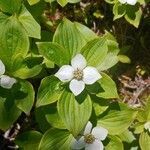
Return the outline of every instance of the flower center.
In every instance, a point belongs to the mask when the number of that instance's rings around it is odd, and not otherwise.
[[[88,144],[92,144],[95,140],[95,137],[91,134],[86,134],[84,137],[84,141]]]
[[[78,69],[75,71],[74,72],[74,78],[78,80],[82,80],[83,76],[83,71]]]

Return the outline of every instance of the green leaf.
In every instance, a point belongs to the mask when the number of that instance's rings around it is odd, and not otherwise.
[[[63,122],[59,115],[57,114],[59,113],[54,113],[56,114],[50,114],[46,115],[46,118],[50,125],[55,128],[62,129],[66,129],[66,127]]]
[[[33,5],[39,2],[41,0],[27,0],[30,5]]]
[[[7,18],[8,19],[4,19],[4,14],[3,16],[1,12],[0,15],[0,19],[1,17],[3,18],[1,23],[0,24],[0,57],[8,70],[13,70],[13,59],[18,55],[22,56],[20,57],[25,57],[27,55],[29,48],[29,40],[27,35],[26,32],[22,26],[18,21],[16,17],[12,16]]]
[[[44,57],[44,62],[47,68],[54,68],[55,66],[55,64],[51,61],[45,58]]]
[[[115,20],[120,18],[125,15],[126,11],[126,5],[122,4],[119,2],[115,3],[115,5],[113,6],[113,10],[114,18],[113,19]]]
[[[45,0],[45,2],[47,2],[51,3],[57,0]]]
[[[39,146],[39,150],[59,150],[57,149],[62,150],[70,150],[71,144],[71,142],[73,138],[72,136],[68,131],[64,130],[53,129],[49,129],[43,136]]]
[[[99,81],[98,81],[102,88],[103,88],[104,92],[101,92],[96,95],[99,97],[101,97],[107,99],[119,98],[116,85],[114,81],[106,74],[105,73],[101,73],[102,77]]]
[[[54,76],[50,76],[48,77],[44,77],[46,78],[42,79],[41,84],[38,91],[37,97],[37,101],[36,106],[39,107],[41,106],[50,104],[55,102],[60,98],[62,91],[60,85],[61,83],[59,79]]]
[[[118,61],[118,57],[117,56],[119,52],[120,51],[118,47],[118,42],[117,44],[116,40],[113,35],[108,32],[101,38],[105,38],[106,40],[107,45],[108,47],[108,51],[107,55],[103,61],[97,68],[99,71],[103,71],[108,69],[115,65]]]
[[[64,92],[58,102],[58,112],[61,118],[64,122],[67,128],[74,136],[75,138],[78,135],[85,126],[89,119],[91,115],[92,107],[92,105],[90,97],[87,95],[81,95],[77,97],[75,97],[72,93],[65,91]]]
[[[68,0],[57,0],[57,1],[63,8],[68,2]]]
[[[48,122],[48,124],[49,122],[51,126],[55,128],[64,129],[66,129],[66,127],[64,123],[60,117],[58,113],[57,108],[55,106],[51,106],[50,108],[51,112],[52,113],[46,114],[46,118]]]
[[[80,0],[68,0],[68,2],[72,3],[76,3],[82,1]]]
[[[144,126],[145,122],[140,123],[142,122],[138,122],[136,123],[135,123],[133,127],[134,127],[134,132],[135,134],[139,134],[144,131]]]
[[[98,38],[98,36],[90,29],[84,25],[81,24],[77,22],[74,23],[76,27],[83,36],[87,42],[92,40],[96,38]]]
[[[40,42],[38,43],[37,44],[38,48],[40,53],[49,60],[54,62],[56,64],[60,66],[67,64],[69,64],[70,59],[69,56],[67,49],[64,49],[63,47],[56,43],[48,42]]]
[[[136,140],[132,132],[128,130],[125,130],[124,132],[117,136],[123,141],[128,143],[132,143],[135,139]]]
[[[3,14],[5,13],[0,12],[0,23],[2,23],[6,21],[9,17],[10,16]]]
[[[126,7],[126,12],[125,19],[131,24],[137,28],[139,27],[137,26],[139,26],[142,15],[142,11],[140,6],[138,4],[134,6],[128,5]]]
[[[101,63],[102,64],[97,67],[97,68],[99,71],[103,71],[108,69],[117,64],[118,63],[118,59],[117,55],[111,52],[108,52],[107,57],[106,55],[105,60]]]
[[[108,52],[108,53],[105,59],[101,65],[97,67],[99,68],[96,68],[100,71],[108,70],[110,68],[117,64],[119,60],[118,59],[117,55],[112,52]]]
[[[110,4],[114,4],[118,1],[114,0],[104,0],[108,3]]]
[[[119,52],[118,43],[117,44],[116,40],[113,35],[108,32],[104,35],[103,39],[104,38],[105,38],[107,43],[108,48],[108,52],[107,55],[104,60],[101,64],[102,65],[100,65],[96,68],[100,71],[106,70],[110,68],[115,65],[118,61],[118,57],[117,56]]]
[[[146,103],[143,109],[138,111],[137,118],[137,119],[140,123],[144,123],[145,122],[150,121],[150,108],[149,110],[150,106],[150,96],[148,96],[147,100],[146,98]]]
[[[29,12],[30,12],[36,21],[41,22],[41,20],[42,22],[41,17],[43,13],[44,8],[45,10],[46,2],[45,4],[44,0],[40,0],[37,4],[36,2],[36,5],[31,5],[33,6],[28,5],[27,0],[24,2],[24,3]],[[50,30],[48,31],[47,29],[48,33]],[[47,30],[42,30],[45,31]],[[33,0],[35,1],[37,0]]]
[[[109,102],[105,99],[99,98],[94,95],[93,96],[92,94],[91,99],[93,103],[93,106],[95,113],[96,116],[99,116],[101,114],[105,111],[106,111],[106,110],[109,106]]]
[[[130,64],[131,62],[130,58],[125,55],[118,55],[118,57],[119,61],[123,63],[127,63]]]
[[[34,56],[23,58],[22,56],[18,55],[14,58],[13,62],[12,75],[16,77],[18,77],[22,79],[25,79],[33,77],[37,75],[41,72],[42,68],[42,63],[41,65],[43,58],[41,57],[32,57]]]
[[[40,26],[33,17],[30,13],[26,8],[24,5],[21,10],[21,12],[18,18],[21,23],[25,29],[29,37],[37,38],[40,39],[41,37],[41,28]]]
[[[21,114],[21,112],[16,106],[14,102],[14,100],[10,94],[10,90],[7,90],[0,88],[0,129],[5,131],[10,128],[12,124],[16,121]]]
[[[105,58],[107,54],[108,48],[104,38],[98,38],[96,39],[95,39],[89,42],[82,48],[81,52],[85,57],[87,61],[88,65],[92,66],[97,67],[102,63]]]
[[[20,85],[19,91],[17,86],[16,88],[14,92],[15,92],[14,94],[14,98],[17,100],[15,102],[18,108],[27,114],[29,114],[32,108],[34,101],[34,97],[35,95],[34,90],[32,86],[29,82],[25,81],[20,81],[18,84],[19,87]]]
[[[15,142],[19,147],[20,148],[23,150],[32,150],[30,149],[34,150],[38,150],[38,148],[40,141],[42,137],[42,134],[40,132],[34,131],[28,131],[23,133],[19,135],[18,135],[15,141]]]
[[[4,130],[8,129],[16,120],[19,116],[21,113],[21,111],[24,111],[28,115],[33,105],[34,99],[34,91],[32,86],[29,82],[25,81],[18,81],[18,83],[13,85],[14,86],[10,89],[9,90],[7,89],[0,88],[0,111],[2,116],[0,116],[0,128]]]
[[[0,8],[3,12],[7,12],[11,14],[15,13],[19,13],[19,9],[20,11],[22,1],[20,0],[0,0]]]
[[[134,120],[136,116],[137,112],[138,111],[132,110],[134,109],[129,108],[124,104],[119,103],[121,104],[117,105],[119,104],[111,104],[110,107],[106,113],[105,113],[99,117],[98,121],[98,125],[99,125],[107,129],[110,135],[116,135],[120,134],[126,130],[131,124]]]
[[[110,136],[110,140],[109,144],[104,148],[107,150],[124,150],[123,144],[121,140],[116,136]]]
[[[70,3],[76,3],[81,1],[79,0],[57,0],[57,2],[63,7],[69,2]],[[54,1],[56,1],[56,0],[45,0],[45,1],[50,3]]]
[[[48,130],[51,126],[49,122],[47,121],[46,116],[47,115],[52,113],[51,106],[52,105],[47,105],[45,106],[41,106],[43,107],[36,108],[35,113],[36,121],[38,124],[38,126],[42,132],[44,132]]]
[[[140,135],[139,142],[141,150],[149,150],[150,146],[150,136],[148,132],[142,132]]]
[[[86,44],[86,41],[83,36],[78,30],[75,24],[68,20],[69,19],[64,18],[62,22],[59,25],[55,33],[53,38],[53,42],[55,42],[59,44],[63,47],[65,48],[68,53],[67,57],[69,54],[69,60],[71,60],[71,58],[75,55],[80,52],[81,48]]]

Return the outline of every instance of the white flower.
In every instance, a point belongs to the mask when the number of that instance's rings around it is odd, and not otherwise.
[[[69,85],[70,90],[74,93],[75,96],[79,95],[84,89],[85,88],[85,84],[89,85],[94,83],[102,77],[99,73],[97,69],[91,66],[87,66],[87,63],[85,59],[81,54],[77,54],[71,61],[71,65],[65,65],[61,67],[55,75],[57,77],[63,82],[67,82],[71,81]]]
[[[147,122],[144,124],[144,128],[150,132],[150,121],[148,122]]]
[[[72,146],[71,146],[73,150],[81,149],[85,147],[85,150],[103,150],[104,148],[103,143],[100,141],[103,141],[106,137],[108,133],[108,132],[105,128],[101,127],[94,127],[92,130],[92,126],[91,122],[88,122],[85,128],[83,135],[79,140],[75,140],[72,142]]]
[[[119,0],[120,3],[125,4],[126,3],[130,5],[135,5],[137,2],[137,0]]]
[[[5,67],[2,61],[0,59],[0,86],[4,88],[9,89],[13,86],[14,83],[16,83],[16,79],[10,77],[6,75],[4,75],[5,71]]]

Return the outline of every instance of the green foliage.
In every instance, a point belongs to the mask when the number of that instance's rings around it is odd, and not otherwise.
[[[34,99],[35,95],[34,90],[32,86],[29,82],[25,81],[22,81],[18,83],[21,84],[17,86],[20,86],[19,93],[18,93],[17,89],[16,92],[14,94],[15,98],[16,96],[16,100],[15,102],[18,108],[27,114],[29,114],[31,109],[32,109],[33,103],[34,103]],[[19,97],[21,98],[18,98]]]
[[[121,140],[128,143],[132,143],[135,139],[135,138],[132,132],[128,130],[125,131],[119,135],[118,135]]]
[[[80,97],[75,97],[72,93],[65,91],[62,95],[59,101],[58,102],[58,112],[61,118],[64,122],[67,128],[73,135],[75,138],[78,135],[85,126],[91,115],[92,107],[92,105],[90,97],[88,95],[78,96]]]
[[[150,104],[150,97],[147,98],[146,106],[143,108],[145,109],[139,110],[137,117],[138,121],[142,123],[143,123],[150,120],[150,112],[149,108]]]
[[[124,55],[118,55],[118,58],[120,62],[125,63],[131,63],[131,62],[130,58]]]
[[[18,107],[17,109],[17,107],[14,103],[14,102],[10,100],[10,97],[5,100],[4,98],[0,97],[0,129],[6,131],[18,118],[21,113],[21,109],[20,111]]]
[[[120,2],[116,2],[113,7],[114,20],[118,19],[124,16],[125,19],[131,24],[137,28],[139,27],[137,26],[139,26],[142,14],[142,11],[139,4],[134,5],[136,6],[121,4]]]
[[[63,7],[68,3],[76,3],[80,1],[81,0],[45,0],[45,1],[50,3],[56,1]]]
[[[122,140],[115,136],[110,136],[110,141],[106,147],[106,150],[124,150],[122,141],[120,141]]]
[[[26,8],[23,6],[20,14],[18,20],[19,18],[19,20],[25,29],[27,33],[28,36],[31,37],[40,39],[41,38],[40,31],[41,33],[41,28],[40,26],[35,20]]]
[[[57,101],[61,95],[61,93],[62,93],[60,89],[61,89],[60,81],[55,77],[53,76],[48,76],[50,77],[46,77],[41,81],[41,85],[40,85],[37,97],[37,101],[36,106],[39,107],[45,105],[47,105],[53,103]]]
[[[42,61],[41,57],[37,57],[31,56],[24,58],[19,55],[17,55],[13,63],[13,67],[12,70],[13,68],[12,72],[13,76],[18,77],[22,79],[25,79],[33,77],[37,75],[41,72],[42,68]]]
[[[65,150],[63,149],[67,150],[71,150],[70,149],[71,144],[70,146],[73,137],[72,136],[69,132],[65,130],[61,130],[55,129],[51,128],[53,129],[49,129],[48,132],[47,130],[43,136],[39,146],[39,150],[48,150],[46,149],[52,150],[56,149]]]
[[[35,113],[36,121],[38,124],[38,126],[42,132],[44,132],[50,128],[51,126],[46,117],[46,115],[53,113],[50,111],[52,111],[50,105],[45,105],[47,106],[40,107],[35,110]]]
[[[100,71],[103,71],[108,69],[112,67],[117,64],[119,60],[118,61],[118,56],[117,56],[120,50],[118,46],[118,44],[116,40],[113,35],[112,35],[109,33],[107,31],[103,37],[106,41],[107,42],[108,50],[107,54],[105,58],[102,63],[98,66],[97,65],[97,69]]]
[[[148,150],[150,146],[150,137],[148,132],[142,132],[140,135],[139,142],[141,150]]]
[[[32,86],[29,82],[25,81],[20,81],[16,85],[15,84],[11,90],[7,90],[2,88],[0,88],[0,109],[1,113],[0,114],[0,128],[3,130],[7,130],[18,118],[21,113],[21,111],[26,112],[24,113],[29,114],[34,102],[34,91]]]
[[[137,53],[142,51],[142,55],[138,56],[138,65],[142,57],[144,61],[143,52],[149,49],[147,42],[148,30],[145,26],[149,25],[148,6],[148,1],[139,0],[135,5],[129,5],[127,2],[123,4],[116,0],[105,0],[106,2],[101,3],[97,1],[81,2],[77,0],[0,0],[0,59],[5,67],[5,73],[0,61],[0,128],[1,133],[5,135],[9,140],[15,139],[14,141],[19,148],[25,150],[70,150],[74,138],[79,139],[82,135],[86,125],[90,119],[94,127],[102,127],[108,130],[107,138],[102,142],[106,150],[116,150],[133,149],[150,150],[150,136],[149,132],[150,128],[146,130],[145,123],[150,122],[150,98],[145,93],[147,89],[146,80],[140,80],[137,87],[139,88],[141,83],[145,89],[143,93],[138,95],[136,103],[130,107],[126,104],[122,102],[123,97],[118,90],[120,81],[116,80],[123,71],[121,63],[130,64],[129,68],[136,64]],[[73,57],[79,54],[84,55],[88,66],[94,67],[102,77],[92,84],[86,84],[83,92],[76,96],[71,92],[70,83],[61,81],[54,74],[64,65],[70,65]],[[15,79],[16,83],[9,89],[2,88],[2,82],[9,84],[9,80],[2,81],[4,75]],[[127,100],[133,99],[136,89],[134,88],[129,92],[134,94],[129,96]],[[84,69],[77,68],[81,71],[82,81],[85,78]],[[66,70],[61,76],[67,76],[70,72]],[[140,108],[135,108],[138,100],[141,104]],[[75,79],[74,71],[70,80]],[[16,126],[20,126],[22,130],[16,130]],[[127,88],[121,89],[128,93]],[[98,17],[97,13],[102,15],[104,17]],[[124,50],[123,47],[128,47],[128,50]],[[148,76],[146,69],[145,77]],[[136,30],[130,26],[138,28]],[[88,78],[93,78],[91,74]],[[123,82],[125,86],[128,82]],[[146,53],[147,58],[150,55]],[[128,72],[134,72],[132,69]],[[3,141],[10,141],[1,139]],[[2,76],[1,72],[4,72]]]
[[[0,17],[3,19],[0,19],[1,20],[0,27],[0,37],[3,37],[1,38],[0,39],[0,57],[6,66],[10,70],[12,70],[13,66],[12,67],[14,59],[18,54],[20,57],[24,57],[27,55],[29,48],[29,40],[25,30],[21,25],[15,16],[13,16],[9,17],[1,13],[0,12]],[[4,52],[5,50],[5,54]]]
[[[60,66],[61,65],[70,63],[69,62],[69,55],[67,49],[64,48],[60,45],[56,43],[48,42],[41,42],[43,43],[39,42],[41,43],[37,43],[39,50],[39,51],[43,56],[49,60],[54,62],[56,64]]]
[[[28,0],[28,3],[31,5],[33,5],[39,2],[41,0]]]
[[[46,118],[48,122],[52,127],[60,129],[66,129],[66,127],[63,121],[60,117],[59,115],[56,107],[51,107],[51,112],[48,113],[50,114],[46,114]]]
[[[105,98],[106,99],[119,98],[117,91],[117,88],[115,83],[109,76],[104,73],[102,73],[102,79],[100,80],[99,81],[100,86],[103,88],[104,92],[100,92],[96,95],[99,97]]]
[[[111,106],[110,107],[106,112],[106,115],[104,111],[104,115],[101,115],[98,119],[98,125],[101,126],[105,127],[107,130],[108,128],[109,134],[113,135],[117,135],[123,132],[130,126],[132,122],[135,118],[137,113],[138,112],[132,109],[127,107],[126,105],[122,104],[115,104]]]
[[[113,9],[114,18],[113,19],[115,20],[120,18],[124,16],[126,12],[126,6],[125,5],[120,3],[121,2],[118,2],[114,4]]]
[[[3,12],[7,12],[11,14],[19,13],[21,6],[21,0],[1,0],[0,3],[0,8]]]
[[[126,13],[125,18],[129,23],[133,25],[137,28],[139,26],[142,14],[142,11],[139,5],[136,5],[136,7],[134,6],[135,7],[131,6],[128,6],[126,9]]]
[[[108,49],[107,44],[104,38],[102,38],[98,39],[100,38],[92,40],[85,45],[82,49],[81,51],[83,55],[86,59],[88,63],[88,65],[93,66],[99,67],[99,66],[104,60],[107,54]]]
[[[80,32],[76,26],[75,23],[73,23],[67,19],[65,17],[62,22],[59,25],[56,31],[55,32],[53,40],[53,42],[55,42],[61,45],[62,47],[63,45],[63,48],[67,50],[69,56],[69,60],[76,54],[80,52],[82,47],[86,44],[86,40],[85,39]]]
[[[25,150],[27,149],[38,150],[38,146],[40,141],[42,137],[42,134],[40,132],[36,131],[28,131],[23,133],[18,136],[17,137],[15,141],[15,142],[21,149]]]
[[[77,22],[75,22],[75,25],[76,27],[82,35],[87,42],[92,40],[96,38],[98,38],[98,36],[91,30],[87,27]]]

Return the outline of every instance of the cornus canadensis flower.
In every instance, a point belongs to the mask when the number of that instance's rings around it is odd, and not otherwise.
[[[137,0],[119,0],[120,3],[125,4],[126,3],[130,5],[135,5],[137,2]]]
[[[144,128],[149,131],[150,134],[150,120],[149,122],[147,122],[144,124]]]
[[[92,126],[91,122],[88,122],[86,126],[82,137],[78,140],[74,140],[72,143],[72,149],[76,150],[79,149],[85,148],[85,150],[103,150],[104,148],[103,143],[100,141],[103,141],[106,137],[108,133],[108,132],[105,128],[101,127],[94,127],[92,130]]]
[[[67,82],[70,81],[69,87],[71,91],[72,91],[75,96],[79,95],[84,89],[85,88],[85,84],[89,85],[94,83],[101,78],[101,76],[96,68],[89,66],[87,66],[87,64],[86,60],[81,54],[77,54],[71,61],[71,65],[65,65],[61,67],[55,75],[57,77],[63,82]]]
[[[4,88],[8,89],[12,88],[13,84],[16,83],[16,79],[10,77],[6,75],[4,75],[5,71],[5,67],[2,61],[0,59],[0,86]]]

